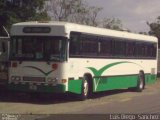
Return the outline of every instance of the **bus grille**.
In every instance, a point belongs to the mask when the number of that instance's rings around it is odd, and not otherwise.
[[[23,77],[23,81],[28,82],[45,82],[45,77]]]

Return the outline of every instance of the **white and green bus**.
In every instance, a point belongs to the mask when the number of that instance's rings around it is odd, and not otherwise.
[[[10,57],[11,64],[9,70],[9,88],[18,91],[30,92],[65,93],[69,92],[77,94],[83,100],[85,99],[93,93],[103,91],[128,88],[134,88],[138,91],[142,91],[146,84],[154,83],[156,81],[157,71],[157,38],[150,36],[135,34],[131,33],[100,28],[64,22],[25,22],[23,23],[18,23],[13,25],[11,29]]]

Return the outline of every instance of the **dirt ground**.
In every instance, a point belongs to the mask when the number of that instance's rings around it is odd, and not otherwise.
[[[145,89],[142,93],[139,93],[127,90],[118,90],[110,91],[99,93],[94,94],[93,98],[85,100],[86,101],[80,101],[76,100],[76,97],[72,95],[66,95],[38,96],[34,96],[34,97],[27,94],[19,94],[7,92],[1,92],[0,95],[0,112],[2,116],[0,116],[1,117],[9,114],[14,116],[10,116],[13,117],[15,116],[13,114],[20,115],[17,117],[21,118],[20,117],[24,120],[35,120],[35,118],[39,118],[42,117],[47,116],[50,114],[73,114],[71,113],[78,114],[80,110],[81,111],[86,108],[92,107],[96,107],[97,105],[101,105],[117,101],[128,101],[135,97],[141,96],[142,95],[146,95],[153,94],[157,92],[160,92],[160,79],[158,79],[155,83],[151,85],[147,85]]]

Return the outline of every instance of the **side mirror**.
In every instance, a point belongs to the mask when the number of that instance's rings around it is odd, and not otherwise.
[[[5,42],[0,43],[2,44],[2,51],[3,53],[7,51],[6,50]]]

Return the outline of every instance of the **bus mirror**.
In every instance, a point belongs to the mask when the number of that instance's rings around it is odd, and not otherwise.
[[[3,53],[7,51],[6,50],[5,44],[6,43],[2,42],[2,51]]]

